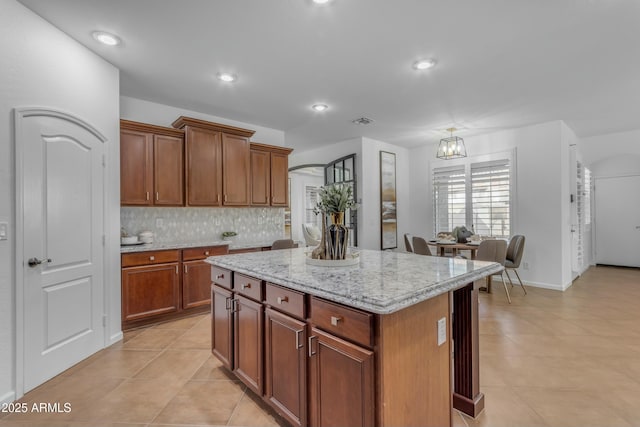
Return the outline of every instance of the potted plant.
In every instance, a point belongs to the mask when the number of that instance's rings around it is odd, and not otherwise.
[[[223,240],[233,240],[234,237],[237,236],[237,232],[233,231],[226,231],[222,233]]]
[[[322,222],[323,228],[323,236],[320,244],[311,255],[315,258],[338,259],[345,259],[348,243],[348,229],[344,224],[344,212],[348,209],[356,209],[357,205],[353,197],[353,190],[351,186],[346,184],[333,184],[321,188],[319,194],[319,200],[314,211],[330,217],[332,223],[325,232],[325,226],[326,220],[324,217]]]

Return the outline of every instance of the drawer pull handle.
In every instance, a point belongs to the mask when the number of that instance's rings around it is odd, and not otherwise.
[[[224,274],[218,274],[216,277],[216,279],[222,279],[224,278]]]
[[[296,349],[299,349],[303,347],[303,344],[300,343],[300,339],[299,334],[305,331],[304,330],[304,329],[300,330],[296,330],[295,332],[296,342]]]
[[[184,268],[184,273],[187,274],[188,274],[188,267],[185,263]]]
[[[209,251],[205,251],[205,253],[204,254],[208,256],[209,255]]]
[[[238,300],[236,299],[232,299],[232,313],[235,313],[239,311]]]
[[[149,259],[150,261],[154,261],[155,260],[155,256],[150,256]]]
[[[309,357],[315,356],[314,355],[318,352],[314,352],[313,349],[313,340],[317,338],[316,336],[310,336],[308,340],[308,353]]]
[[[343,318],[339,316],[331,316],[331,325],[334,326],[338,326],[338,323],[343,320]]]
[[[231,304],[232,298],[230,297],[226,297],[225,300],[226,310],[230,310],[231,308]]]
[[[247,284],[243,284],[241,285],[241,289],[249,289],[251,288],[251,284],[249,283],[245,283]]]
[[[277,302],[278,304],[287,303],[288,301],[288,297],[284,296],[286,297],[277,297]]]

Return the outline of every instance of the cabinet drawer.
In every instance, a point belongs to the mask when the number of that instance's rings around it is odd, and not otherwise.
[[[262,284],[261,280],[249,276],[241,275],[243,274],[234,273],[234,282],[233,287],[234,291],[249,298],[253,299],[260,302],[262,301]]]
[[[174,262],[178,262],[180,259],[180,250],[167,250],[165,251],[153,251],[133,253],[123,254],[121,259],[122,263],[122,267],[128,267],[144,265],[158,264]]]
[[[369,347],[373,347],[373,315],[369,313],[364,312],[312,297],[311,300],[311,322],[318,327],[335,335],[351,340],[355,342]]]
[[[280,311],[301,319],[305,319],[304,293],[299,292],[284,288],[270,283],[266,283],[265,290],[265,300],[267,304]]]
[[[223,255],[228,253],[228,246],[224,245],[219,246],[215,246],[183,249],[183,261],[200,260],[210,256],[219,255]]]
[[[229,270],[215,266],[211,266],[211,281],[219,285],[228,289],[232,289],[231,278],[232,274]]]

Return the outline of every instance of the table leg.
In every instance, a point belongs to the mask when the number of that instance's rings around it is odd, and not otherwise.
[[[478,291],[472,283],[453,292],[453,313],[452,332],[454,345],[453,368],[453,407],[475,418],[484,408],[484,396],[479,389],[479,341],[478,308]]]

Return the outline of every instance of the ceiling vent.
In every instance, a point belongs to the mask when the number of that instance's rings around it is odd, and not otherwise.
[[[352,123],[360,125],[367,125],[373,122],[374,120],[369,118],[363,117],[359,118],[354,120],[352,120]]]

